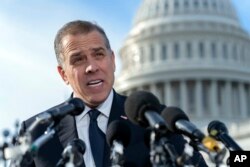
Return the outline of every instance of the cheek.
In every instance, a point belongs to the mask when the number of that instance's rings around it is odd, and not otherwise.
[[[108,68],[110,68],[110,71],[115,72],[116,67],[114,62],[111,60],[108,64]]]
[[[109,75],[112,76],[113,76],[113,75],[115,71],[115,66],[113,65],[108,64],[110,65],[106,66],[106,68],[108,72]]]
[[[70,77],[73,83],[74,82],[78,82],[82,80],[83,80],[83,74],[81,70],[79,69],[72,69],[69,74],[71,77]]]

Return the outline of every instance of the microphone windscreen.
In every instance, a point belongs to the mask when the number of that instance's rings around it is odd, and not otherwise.
[[[138,91],[133,93],[129,96],[128,97],[125,102],[125,112],[129,119],[129,120],[135,124],[140,125],[144,127],[148,127],[148,123],[144,115],[146,111],[154,111],[160,113],[160,103],[156,96],[155,97],[152,93],[144,91]]]
[[[67,144],[70,145],[77,149],[77,151],[78,151],[82,154],[84,154],[86,149],[86,146],[83,140],[79,139],[74,139]]]
[[[120,121],[116,120],[112,122],[111,122],[107,129],[106,134],[106,139],[109,146],[112,146],[114,140],[121,142],[124,147],[127,147],[130,141],[131,131],[129,125],[124,121]]]
[[[83,102],[80,98],[72,98],[67,102],[71,104],[75,107],[75,110],[70,113],[72,116],[80,115],[83,111],[85,108],[85,106]]]
[[[167,123],[168,128],[173,132],[176,132],[177,130],[175,126],[176,121],[181,120],[185,120],[189,121],[189,119],[185,113],[180,108],[176,107],[166,107],[161,113],[161,115]]]
[[[213,120],[215,121],[210,122],[208,126],[207,130],[210,136],[212,136],[216,138],[216,140],[218,135],[223,133],[228,134],[228,130],[225,124],[217,120]]]

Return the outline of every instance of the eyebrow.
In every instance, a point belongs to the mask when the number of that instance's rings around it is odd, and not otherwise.
[[[70,55],[70,58],[72,58],[80,56],[81,53],[82,52],[78,51],[73,53]]]
[[[71,60],[71,59],[81,56],[82,52],[81,54],[81,51],[77,51],[71,54],[69,59]],[[96,52],[100,51],[104,51],[106,50],[102,47],[95,47],[97,48],[92,48],[89,50]]]
[[[96,48],[92,48],[91,50],[96,52],[99,51],[103,51],[101,50],[105,51],[106,50],[102,47],[98,47]]]

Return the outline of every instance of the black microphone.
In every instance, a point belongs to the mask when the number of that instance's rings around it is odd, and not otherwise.
[[[207,129],[210,136],[214,137],[216,140],[220,141],[231,151],[243,151],[241,147],[229,136],[228,131],[228,130],[225,124],[217,120],[213,120],[215,121],[210,122]]]
[[[83,157],[84,152],[85,154],[86,147],[85,142],[80,139],[75,139],[68,143],[68,144],[64,149],[62,155],[62,157],[59,161],[56,166],[58,167],[62,167],[66,166],[67,162],[69,164],[72,164],[72,166],[79,166],[84,162]]]
[[[180,133],[185,135],[192,139],[192,140],[201,142],[205,137],[205,135],[193,124],[189,121],[189,119],[185,113],[180,108],[176,107],[168,107],[164,109],[161,114],[167,123],[167,125],[170,131]]]
[[[57,121],[61,119],[67,115],[73,115],[71,116],[79,115],[81,114],[85,107],[85,106],[83,102],[80,98],[71,98],[65,102],[51,108],[47,110],[41,114],[40,113],[37,117],[38,120],[46,121],[44,122],[49,122],[52,120]]]
[[[112,166],[124,166],[124,147],[125,149],[128,145],[130,141],[131,132],[130,128],[126,122],[124,121],[120,121],[116,120],[112,122],[111,122],[107,129],[106,134],[106,138],[107,142],[111,148],[111,156]]]
[[[125,102],[125,112],[131,122],[132,122],[143,127],[147,127],[149,126],[157,130],[162,130],[166,131],[166,127],[164,119],[160,116],[161,108],[161,106],[159,100],[152,93],[144,91],[138,91],[133,93],[129,96],[128,97]]]

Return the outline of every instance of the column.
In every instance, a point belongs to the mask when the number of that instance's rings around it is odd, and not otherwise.
[[[201,80],[197,80],[195,86],[195,99],[196,107],[195,105],[196,113],[197,117],[201,117],[202,115],[203,110],[202,103],[203,96],[202,89],[202,84]]]
[[[246,101],[246,94],[244,86],[244,84],[242,81],[240,84],[239,82],[239,86],[240,100],[240,113],[242,118],[246,118],[247,114]]]
[[[232,88],[232,82],[230,81],[226,81],[225,86],[225,96],[221,96],[224,97],[225,97],[225,103],[223,103],[221,104],[226,104],[224,109],[224,105],[222,105],[223,107],[221,113],[225,113],[228,117],[233,117],[233,113],[232,109],[233,109],[232,103],[233,105],[232,100],[233,95]],[[223,102],[223,97],[222,100]]]
[[[166,81],[164,84],[164,95],[165,105],[167,106],[171,106],[172,104],[171,89],[171,82],[170,81]]]
[[[181,107],[184,111],[189,112],[188,110],[189,108],[188,109],[187,94],[187,82],[183,81],[181,81],[180,84],[180,93],[181,97],[180,95],[181,103]]]
[[[150,86],[150,92],[154,94],[158,99],[160,101],[162,100],[159,98],[161,98],[157,87],[156,83],[152,83]]]
[[[218,116],[218,98],[217,94],[218,90],[218,85],[216,80],[211,80],[211,87],[210,98],[211,114],[213,117]]]

